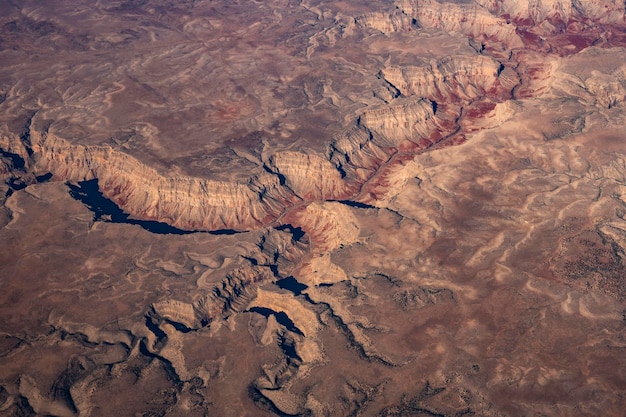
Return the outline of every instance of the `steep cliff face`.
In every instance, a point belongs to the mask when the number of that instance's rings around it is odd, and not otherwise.
[[[284,177],[285,185],[295,192],[297,195],[306,200],[322,200],[343,198],[348,193],[340,171],[327,160],[318,155],[289,151],[279,152],[271,156],[269,160],[269,165],[273,171]]]
[[[336,202],[328,202],[324,203],[312,203],[304,207],[299,208],[290,212],[286,220],[291,224],[299,226],[309,237],[311,244],[311,250],[315,253],[322,254],[333,250],[342,246],[351,244],[357,242],[359,235],[359,228],[357,220],[347,206]]]
[[[373,133],[363,126],[357,124],[352,128],[343,133],[330,143],[327,153],[329,160],[343,172],[346,179],[349,183],[359,183],[363,182],[372,175],[376,168],[389,158],[393,150],[386,150],[382,148],[373,141]]]
[[[572,415],[622,415],[625,358],[622,351],[626,232],[626,162],[624,142],[626,87],[624,5],[617,0],[399,0],[373,1],[233,2],[127,2],[117,7],[106,2],[55,0],[47,3],[31,0],[6,6],[0,32],[3,67],[0,76],[0,260],[2,266],[0,366],[0,409],[11,415],[412,415]],[[85,188],[62,182],[89,181],[134,218],[159,220],[189,230],[232,229],[248,233],[159,233],[99,213]]]
[[[573,97],[588,106],[596,106],[603,110],[608,110],[623,105],[626,98],[626,53],[624,49],[613,50],[610,54],[612,63],[608,63],[607,52],[599,48],[591,47],[582,52],[577,56],[564,59],[561,65],[555,70],[554,81],[550,86],[551,94]],[[582,65],[582,59],[594,59],[603,60],[605,64],[601,72],[599,68],[586,67],[586,71],[580,73],[579,69]]]
[[[516,20],[519,23],[537,25],[545,21],[568,24],[573,20],[588,19],[605,24],[624,24],[624,2],[619,0],[605,1],[591,0],[587,1],[565,0],[520,1],[514,0],[477,0],[477,2],[494,14]]]
[[[437,121],[434,111],[434,104],[428,100],[398,99],[393,104],[377,109],[367,110],[360,118],[359,123],[374,134],[374,140],[380,147],[396,147],[404,141],[418,142],[422,138],[428,138],[434,130],[438,128]]]
[[[244,182],[231,182],[184,176],[167,177],[130,156],[107,146],[74,145],[52,134],[30,131],[27,139],[8,136],[3,138],[2,148],[24,161],[24,170],[21,179],[30,178],[34,181],[34,173],[52,173],[57,180],[78,181],[97,179],[103,195],[134,217],[164,222],[184,230],[254,229],[270,224],[297,202],[349,198],[357,193],[362,185],[373,176],[377,169],[402,147],[424,148],[434,143],[433,135],[440,137],[455,127],[448,119],[456,117],[454,112],[447,115],[442,109],[435,115],[435,105],[429,99],[399,98],[391,104],[364,111],[354,124],[330,144],[326,158],[318,155],[289,151],[278,152],[268,157],[265,172],[261,167]]]
[[[492,58],[485,56],[454,56],[432,61],[420,66],[387,67],[381,71],[381,76],[400,91],[402,95],[409,96],[413,95],[437,101],[456,96],[464,100],[474,99],[484,95],[490,90],[494,88],[498,79],[498,75],[501,70],[501,64]]]
[[[214,321],[224,319],[245,309],[250,301],[256,296],[256,292],[260,284],[270,281],[273,277],[269,269],[260,267],[244,267],[231,272],[210,292],[200,297],[193,304],[192,309],[194,314],[195,322],[205,325]]]
[[[293,193],[281,185],[278,176],[267,173],[261,173],[250,177],[247,183],[224,182],[190,177],[165,177],[130,156],[105,146],[93,146],[71,145],[66,141],[53,135],[31,132],[30,143],[35,162],[32,169],[41,172],[52,172],[58,179],[80,181],[98,178],[102,193],[131,215],[146,219],[156,219],[186,230],[244,229],[260,227],[278,216],[286,206],[297,200]]]
[[[516,51],[514,57],[519,63],[517,70],[521,76],[521,84],[514,90],[516,98],[526,98],[535,97],[546,92],[554,80],[553,76],[560,63],[560,58],[552,56],[545,56],[544,54],[531,51]]]
[[[206,292],[199,295],[192,302],[184,302],[173,300],[168,300],[151,305],[151,314],[156,324],[163,321],[180,324],[189,329],[198,329],[216,321],[221,321],[248,308],[251,301],[257,297],[257,291],[261,285],[273,282],[291,275],[293,271],[300,267],[300,262],[309,247],[309,239],[300,236],[296,240],[291,232],[272,229],[267,229],[256,243],[256,248],[245,257],[251,264],[236,268],[226,274],[224,278]]]
[[[606,74],[595,71],[591,75],[585,82],[586,87],[593,97],[596,104],[602,107],[609,109],[616,107],[621,104],[626,100],[626,83],[624,80],[623,76],[616,76],[613,74]]]
[[[522,41],[516,33],[516,27],[502,18],[495,16],[482,6],[473,3],[467,4],[460,4],[430,0],[419,1],[415,0],[400,0],[395,3],[402,11],[416,20],[418,24],[422,27],[460,33],[479,40],[494,39],[506,45],[510,48],[519,47],[523,45]]]
[[[535,97],[550,91],[561,58],[541,52],[552,45],[535,33],[528,32],[520,38],[516,27],[532,22],[546,21],[541,30],[552,30],[555,19],[594,20],[608,24],[623,24],[624,5],[616,1],[600,4],[594,1],[583,4],[558,0],[544,2],[482,1],[478,3],[397,0],[397,10],[374,12],[357,16],[351,24],[359,28],[373,28],[384,33],[423,28],[431,28],[460,33],[473,39],[475,49],[483,54],[451,56],[411,65],[385,65],[377,75],[384,81],[376,87],[386,91],[384,103],[368,105],[329,140],[325,156],[313,152],[281,151],[263,157],[256,170],[244,180],[230,182],[190,176],[166,176],[124,153],[107,146],[73,145],[54,135],[31,130],[24,135],[4,136],[0,144],[3,150],[0,169],[6,182],[17,181],[25,185],[36,181],[37,176],[50,172],[58,180],[80,181],[97,178],[103,194],[132,216],[165,222],[185,230],[253,229],[265,226],[280,218],[295,205],[315,201],[353,199],[369,203],[390,194],[384,191],[403,183],[403,167],[415,154],[443,141],[447,144],[462,143],[466,133],[496,126],[508,118],[515,107],[502,104],[511,98],[522,99]],[[603,107],[614,107],[623,101],[625,86],[611,74],[599,74],[586,80],[585,92]],[[508,54],[483,51],[482,43],[496,40],[512,49]],[[535,50],[520,49],[529,43]],[[16,163],[25,165],[17,170]]]
[[[416,25],[413,19],[404,13],[398,10],[391,12],[374,12],[357,17],[355,20],[358,27],[374,29],[384,33],[388,33],[400,31],[410,31]]]
[[[436,103],[426,99],[410,97],[408,98],[400,97],[390,104],[366,111],[357,119],[355,126],[341,134],[330,143],[327,154],[329,160],[343,172],[345,180],[352,189],[357,189],[373,176],[377,169],[399,151],[424,149],[453,132],[457,126],[455,120],[458,116],[459,109],[454,106],[447,106],[437,107]]]

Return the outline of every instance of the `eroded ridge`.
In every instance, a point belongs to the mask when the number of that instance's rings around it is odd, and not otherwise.
[[[164,222],[183,230],[215,230],[220,229],[251,230],[270,224],[298,202],[354,199],[363,191],[362,187],[376,176],[378,171],[398,153],[414,155],[458,133],[463,115],[463,105],[477,106],[479,110],[465,114],[475,118],[494,108],[496,102],[509,95],[516,84],[509,83],[507,88],[498,80],[503,65],[491,58],[479,57],[474,60],[459,56],[418,67],[402,68],[392,67],[381,70],[382,77],[397,97],[390,102],[365,110],[350,127],[330,142],[325,156],[291,151],[278,152],[266,157],[265,169],[243,181],[231,182],[184,176],[167,177],[124,153],[106,146],[73,145],[51,133],[31,130],[19,137],[9,136],[2,141],[7,154],[21,159],[23,166],[12,174],[22,171],[21,181],[32,181],[37,173],[53,173],[53,179],[77,182],[96,178],[104,194],[132,216]],[[487,105],[478,106],[483,100],[487,100]]]
[[[625,360],[623,339],[626,263],[626,154],[624,143],[626,87],[624,3],[617,1],[502,1],[288,2],[209,2],[69,3],[0,5],[0,51],[8,69],[0,78],[0,246],[0,284],[0,415],[305,415],[309,416],[622,415]],[[91,181],[124,215],[98,211],[73,183]],[[154,234],[131,217],[168,223],[176,228]]]

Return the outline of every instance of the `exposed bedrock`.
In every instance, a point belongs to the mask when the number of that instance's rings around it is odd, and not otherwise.
[[[278,177],[269,173],[260,173],[249,178],[247,182],[229,182],[190,177],[166,177],[128,155],[106,146],[93,146],[73,145],[51,134],[42,134],[32,131],[28,151],[33,154],[31,169],[35,172],[51,172],[59,180],[82,181],[97,178],[103,194],[120,206],[123,210],[136,217],[162,221],[179,228],[189,230],[248,229],[257,228],[276,218],[284,208],[298,200],[293,193],[281,185]]]
[[[349,207],[340,203],[334,202],[317,203],[315,202],[297,209],[290,212],[287,219],[292,224],[300,226],[303,231],[308,235],[311,243],[311,252],[318,254],[322,254],[333,250],[340,247],[349,245],[358,241],[360,231],[357,220]]]
[[[317,334],[320,327],[319,321],[316,314],[301,302],[288,293],[281,293],[259,289],[257,293],[257,297],[250,303],[250,308],[259,307],[267,308],[276,312],[284,312],[294,324],[295,328],[302,335],[295,342],[295,346],[298,357],[305,363],[312,363],[321,359],[322,355],[320,348],[317,342]]]
[[[427,138],[431,135],[433,131],[439,128],[438,119],[435,115],[433,103],[428,100],[398,99],[391,105],[367,111],[360,117],[359,123],[361,124],[374,134],[374,140],[380,147],[396,147],[405,140],[416,142],[423,138]]]
[[[453,2],[430,0],[396,0],[397,9],[389,12],[375,12],[356,17],[357,26],[374,29],[384,33],[407,31],[417,28],[436,29],[459,33],[475,39],[489,43],[495,41],[501,43],[509,49],[519,48],[529,41],[535,41],[535,34],[553,34],[566,30],[570,33],[578,33],[590,27],[589,22],[592,21],[596,24],[611,26],[624,26],[625,3],[617,0],[604,1],[596,0],[588,1],[564,0],[530,1],[502,0],[479,0],[475,2]]]
[[[74,145],[52,134],[30,131],[28,138],[4,137],[0,145],[4,151],[23,159],[25,167],[24,177],[51,172],[56,180],[81,181],[97,178],[103,195],[134,217],[161,221],[184,230],[213,230],[224,229],[247,230],[262,227],[275,221],[290,207],[299,202],[332,199],[345,199],[356,194],[362,185],[404,143],[413,143],[412,147],[424,148],[430,146],[444,132],[453,130],[455,114],[441,111],[436,116],[433,103],[425,99],[403,98],[394,101],[391,105],[365,111],[351,128],[332,142],[326,157],[290,151],[278,152],[269,157],[265,171],[260,170],[245,181],[231,182],[184,176],[168,177],[143,164],[131,156],[107,146],[92,146]]]
[[[224,279],[211,290],[192,303],[167,300],[153,305],[153,310],[157,315],[157,321],[160,319],[183,326],[188,329],[192,330],[201,328],[217,320],[222,320],[246,309],[248,304],[256,295],[256,290],[262,283],[271,281],[274,277],[269,269],[256,266],[240,268],[228,273]]]
[[[371,28],[384,33],[388,33],[402,31],[408,31],[415,27],[416,22],[408,15],[398,10],[395,10],[391,12],[373,12],[355,18],[357,26],[365,28]]]
[[[381,166],[387,162],[399,151],[408,151],[417,152],[428,147],[454,132],[458,127],[456,120],[459,116],[460,107],[452,106],[439,106],[426,98],[402,97],[395,100],[389,105],[373,108],[364,112],[358,119],[354,127],[337,136],[329,145],[328,158],[342,173],[353,195],[374,175]]]
[[[289,223],[284,218],[291,209],[313,201],[350,200],[381,206],[405,181],[411,156],[445,140],[448,145],[465,141],[464,133],[497,126],[514,113],[515,107],[505,102],[509,99],[535,97],[548,91],[554,80],[554,74],[561,60],[539,52],[517,50],[505,64],[489,56],[453,56],[427,62],[419,66],[387,66],[379,72],[394,97],[388,103],[368,107],[330,140],[325,155],[304,151],[283,150],[263,157],[257,169],[246,178],[238,181],[219,181],[208,178],[167,175],[148,166],[131,156],[108,146],[75,145],[53,134],[29,129],[23,135],[7,135],[0,139],[3,163],[7,184],[17,181],[26,185],[37,181],[37,176],[52,172],[54,180],[81,181],[97,178],[102,193],[133,217],[164,222],[183,230],[257,229],[276,222]],[[446,3],[445,7],[433,1],[420,2],[400,1],[398,6],[408,15],[416,14],[425,19],[436,10],[443,23],[450,13],[465,13],[466,19],[477,19],[489,13],[485,7]],[[606,108],[623,101],[625,87],[617,81],[598,77],[589,80],[588,91]]]
[[[590,19],[603,24],[624,24],[624,17],[625,5],[623,1],[615,0],[590,0],[586,1],[564,0],[521,1],[517,0],[477,0],[477,2],[496,15],[508,17],[515,20],[519,23],[525,22],[532,25],[536,25],[546,21],[568,23],[573,20],[584,19]]]
[[[299,265],[308,247],[308,240],[301,237],[295,238],[291,232],[270,229],[262,235],[257,244],[258,250],[243,258],[250,262],[249,266],[239,267],[227,273],[223,279],[193,300],[181,301],[167,299],[153,304],[148,314],[151,320],[160,326],[165,322],[171,323],[183,330],[197,330],[210,324],[227,318],[248,308],[248,304],[257,296],[257,291],[260,286],[290,276]]]
[[[287,151],[283,152],[279,152],[270,157],[269,164],[273,171],[284,177],[285,185],[295,192],[297,195],[306,200],[315,200],[338,199],[343,198],[350,194],[340,172],[332,163],[320,156],[313,154],[307,154],[299,152]]]
[[[412,22],[420,27],[458,33],[469,37],[474,43],[481,42],[475,49],[480,52],[485,48],[498,54],[504,51],[527,49],[551,53],[555,52],[562,56],[570,55],[592,45],[601,44],[616,46],[623,44],[624,15],[626,7],[623,2],[616,0],[602,1],[550,0],[546,1],[484,0],[457,3],[431,0],[396,0],[396,6],[405,14],[413,18]],[[385,26],[393,26],[389,23]]]
[[[387,67],[381,71],[382,76],[405,96],[414,95],[418,97],[428,98],[434,101],[440,101],[455,97],[465,100],[475,99],[485,95],[500,85],[498,77],[503,65],[491,58],[486,56],[454,56],[432,61],[420,66]]]
[[[516,27],[502,18],[495,16],[482,6],[472,3],[457,4],[448,2],[439,2],[432,0],[399,0],[395,3],[403,12],[415,19],[418,25],[422,27],[460,33],[473,38],[481,40],[493,39],[504,44],[509,48],[521,47],[523,43],[516,31]]]
[[[611,50],[610,54],[614,64],[601,69],[595,68],[590,68],[583,74],[574,74],[576,67],[579,63],[581,58],[594,59],[606,59],[608,53],[603,49],[592,47],[580,53],[578,57],[567,59],[555,72],[554,81],[550,86],[551,93],[573,97],[588,106],[596,106],[606,110],[623,105],[626,98],[626,52],[623,48]]]

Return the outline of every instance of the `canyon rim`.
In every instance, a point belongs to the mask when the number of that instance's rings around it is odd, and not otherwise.
[[[625,3],[616,0],[336,1],[28,1],[0,3],[0,415],[109,416],[622,416],[626,407],[626,40]]]

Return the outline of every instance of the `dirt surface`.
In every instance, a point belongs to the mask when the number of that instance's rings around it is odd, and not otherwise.
[[[626,405],[626,135],[626,45],[623,1],[520,1],[272,1],[268,2],[182,1],[100,2],[51,1],[0,2],[0,407],[0,416],[134,416],[622,416]]]

